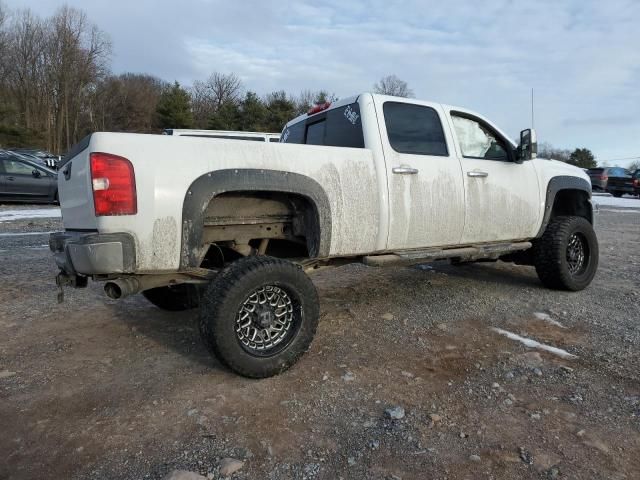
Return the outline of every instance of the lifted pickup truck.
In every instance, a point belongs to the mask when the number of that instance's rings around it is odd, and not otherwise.
[[[51,234],[50,245],[60,270],[57,285],[86,286],[88,277],[103,282],[107,296],[116,299],[140,292],[157,307],[175,311],[200,306],[199,327],[205,344],[220,361],[237,373],[250,377],[267,377],[287,369],[309,348],[318,323],[319,305],[316,291],[307,274],[315,269],[359,261],[370,266],[409,265],[447,258],[455,263],[499,259],[533,266],[546,287],[576,291],[587,287],[597,270],[598,256],[589,178],[582,170],[560,162],[536,159],[535,131],[523,130],[519,147],[484,117],[465,109],[428,102],[365,93],[338,102],[318,106],[284,126],[280,143],[116,133],[94,133],[73,148],[60,168],[59,189],[65,232]]]

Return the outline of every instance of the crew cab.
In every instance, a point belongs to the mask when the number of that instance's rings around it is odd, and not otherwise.
[[[106,295],[115,299],[140,292],[157,307],[172,310],[200,307],[199,326],[204,342],[216,357],[235,372],[250,377],[268,377],[289,368],[309,347],[318,323],[319,303],[309,272],[355,261],[374,267],[411,265],[445,258],[455,263],[500,259],[533,266],[546,287],[575,291],[587,287],[596,273],[599,246],[593,229],[594,215],[589,177],[580,169],[564,163],[536,158],[535,131],[522,130],[519,146],[489,120],[467,109],[411,99],[365,93],[318,107],[284,125],[279,143],[119,133],[94,133],[74,147],[60,166],[59,190],[65,231],[52,234],[49,243],[59,268],[58,285],[85,286],[88,278],[104,282]]]

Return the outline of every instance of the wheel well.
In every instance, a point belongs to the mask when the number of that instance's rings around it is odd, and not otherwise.
[[[306,258],[318,256],[320,237],[320,228],[318,212],[313,202],[308,198],[302,195],[283,192],[261,191],[238,191],[222,193],[211,200],[205,210],[202,240],[205,254],[200,264],[218,266],[243,256],[259,253],[282,258]]]
[[[564,189],[559,191],[558,191],[555,197],[550,218],[553,218],[559,216],[577,216],[585,218],[588,221],[593,224],[593,214],[591,205],[589,201],[589,197],[588,193],[582,190],[574,189]]]

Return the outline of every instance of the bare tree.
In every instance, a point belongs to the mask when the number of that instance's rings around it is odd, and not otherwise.
[[[106,75],[111,46],[108,37],[95,25],[89,22],[84,12],[65,6],[59,9],[49,22],[47,45],[47,69],[51,103],[50,107],[52,122],[49,136],[50,140],[49,148],[55,151],[62,151],[67,149],[78,140],[81,134],[80,120],[83,113],[91,117],[91,112],[82,109],[87,105],[86,98],[100,79]]]
[[[552,159],[561,161],[565,163],[569,161],[571,154],[571,150],[557,148],[547,142],[543,142],[538,145],[537,151],[537,155],[539,158]]]
[[[410,98],[414,96],[414,92],[409,88],[407,82],[400,79],[395,75],[389,75],[380,79],[378,83],[374,84],[373,88],[375,93],[401,97],[408,97]]]
[[[154,76],[143,74],[126,73],[118,76],[108,76],[98,84],[92,94],[90,100],[92,112],[90,126],[91,130],[136,132],[141,133],[150,133],[156,131],[154,126],[156,110],[161,93],[167,84]]]
[[[6,7],[4,3],[0,0],[0,87],[4,82],[6,73],[8,69],[7,53],[8,53],[7,43],[7,39],[8,35],[6,29],[7,20],[8,16],[8,12]]]
[[[297,113],[300,114],[306,113],[312,106],[328,102],[332,103],[338,100],[338,98],[335,94],[324,90],[314,91],[306,89],[302,91],[299,96],[295,100]]]
[[[42,114],[43,102],[43,68],[45,61],[45,32],[43,22],[29,10],[23,10],[16,14],[8,35],[9,46],[6,58],[11,67],[6,74],[9,92],[13,95],[19,117],[18,121],[27,129],[33,129],[39,127],[38,123]]]
[[[225,74],[214,72],[210,76],[206,81],[195,81],[190,91],[192,104],[194,121],[196,125],[201,127],[207,125],[211,117],[222,105],[232,103],[236,104],[240,103],[243,87],[240,79],[235,73]]]

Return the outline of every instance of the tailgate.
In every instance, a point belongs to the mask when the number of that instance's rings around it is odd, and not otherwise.
[[[94,212],[93,193],[91,186],[91,178],[89,160],[89,149],[90,135],[71,149],[59,169],[58,180],[58,189],[64,228],[68,230],[97,230],[97,219]]]

